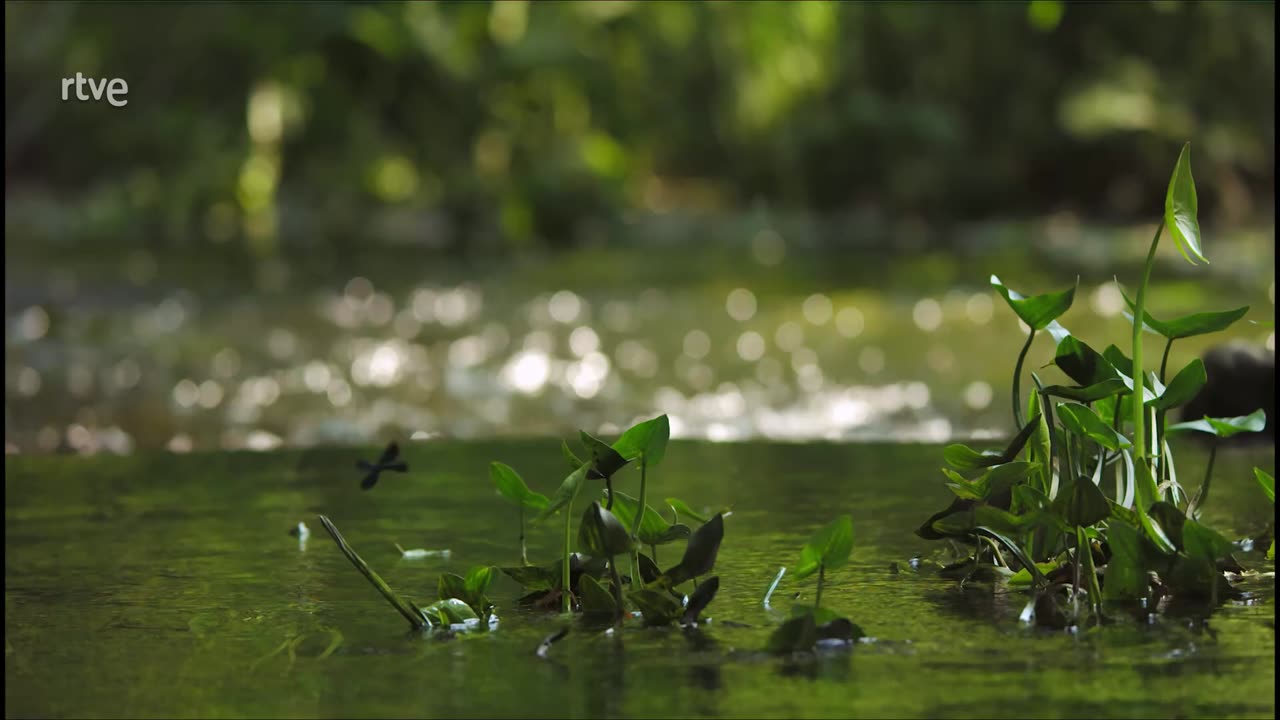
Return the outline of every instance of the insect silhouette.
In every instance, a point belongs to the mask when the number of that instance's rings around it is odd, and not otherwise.
[[[376,463],[372,464],[364,460],[360,460],[356,463],[356,467],[367,472],[361,483],[362,490],[371,489],[377,482],[382,472],[391,471],[404,473],[408,471],[407,463],[399,459],[399,451],[398,446],[394,441],[389,443]]]

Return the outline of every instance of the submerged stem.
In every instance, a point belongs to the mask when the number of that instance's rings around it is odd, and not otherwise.
[[[632,545],[631,555],[633,579],[632,578],[633,587],[644,588],[643,579],[639,576],[638,547],[638,534],[643,516],[646,510],[647,476],[647,462],[645,454],[641,453],[639,458],[640,462],[641,483],[638,506],[633,519],[630,534]]]
[[[1028,334],[1027,340],[1019,354],[1015,367],[1012,386],[1012,403],[1015,422],[1015,428],[1020,429],[1024,426],[1021,414],[1020,399],[1020,378],[1024,361],[1034,338],[1036,330],[1033,327]]]

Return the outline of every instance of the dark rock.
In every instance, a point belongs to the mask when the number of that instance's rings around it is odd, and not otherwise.
[[[1242,433],[1233,439],[1239,442],[1274,442],[1275,436],[1274,414],[1275,410],[1275,353],[1243,342],[1234,342],[1209,349],[1202,357],[1206,370],[1207,382],[1196,398],[1182,408],[1181,416],[1182,420],[1194,420],[1206,417],[1231,417],[1247,415],[1262,407],[1267,416],[1267,427],[1263,433]]]

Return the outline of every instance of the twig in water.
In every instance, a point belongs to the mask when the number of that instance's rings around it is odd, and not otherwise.
[[[374,586],[405,618],[415,629],[423,629],[429,627],[423,611],[411,601],[403,598],[394,592],[365,562],[347,543],[333,523],[325,515],[320,515],[319,520],[337,544],[339,548],[352,563]]]
[[[763,605],[765,609],[771,609],[770,603],[770,599],[772,595],[786,571],[786,567],[781,567],[777,575],[768,589],[763,600]]]
[[[549,651],[553,644],[564,638],[570,631],[570,626],[566,626],[543,639],[536,649],[535,654],[541,658],[546,658]]]

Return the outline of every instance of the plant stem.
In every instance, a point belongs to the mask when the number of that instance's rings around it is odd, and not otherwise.
[[[820,605],[824,583],[825,569],[825,564],[820,564],[819,568],[817,588],[815,599],[814,609],[815,619],[820,606]]]
[[[429,626],[422,611],[413,602],[403,598],[394,592],[367,564],[347,543],[334,524],[325,515],[320,515],[319,520],[343,553],[352,563],[374,586],[405,618],[415,629],[422,629]]]
[[[631,559],[632,563],[633,587],[644,588],[644,583],[638,572],[639,565],[638,558],[638,534],[643,516],[646,510],[647,476],[647,458],[642,452],[639,458],[640,464],[641,481],[638,507],[634,516],[630,533],[632,544]]]
[[[616,621],[620,622],[624,616],[624,607],[621,593],[620,580],[616,570],[615,556],[609,557],[609,566],[611,577],[613,591],[613,595],[616,607]]]
[[[571,546],[571,530],[572,508],[581,484],[575,487],[573,495],[568,503],[562,511],[565,515],[564,553],[562,565],[562,612],[568,615],[571,611],[570,597],[571,593],[571,572],[570,568]]]
[[[1012,386],[1012,403],[1016,429],[1021,430],[1023,426],[1020,404],[1020,378],[1024,361],[1034,338],[1036,330],[1033,327],[1028,334],[1028,338],[1021,351],[1016,362],[1015,367]]]
[[[527,554],[525,534],[525,527],[523,517],[523,503],[519,507],[520,533],[520,548],[522,565],[527,566],[529,565]]]
[[[1133,395],[1133,404],[1134,444],[1137,450],[1137,461],[1148,468],[1145,422],[1143,355],[1142,335],[1145,315],[1145,297],[1159,241],[1164,225],[1161,221],[1156,230],[1145,262],[1142,280],[1137,292],[1132,329]]]
[[[1216,453],[1219,443],[1216,438],[1212,443],[1209,456],[1204,479],[1201,486],[1190,502],[1187,509],[1187,517],[1194,519],[1198,517],[1200,510],[1207,498],[1216,457]]]

